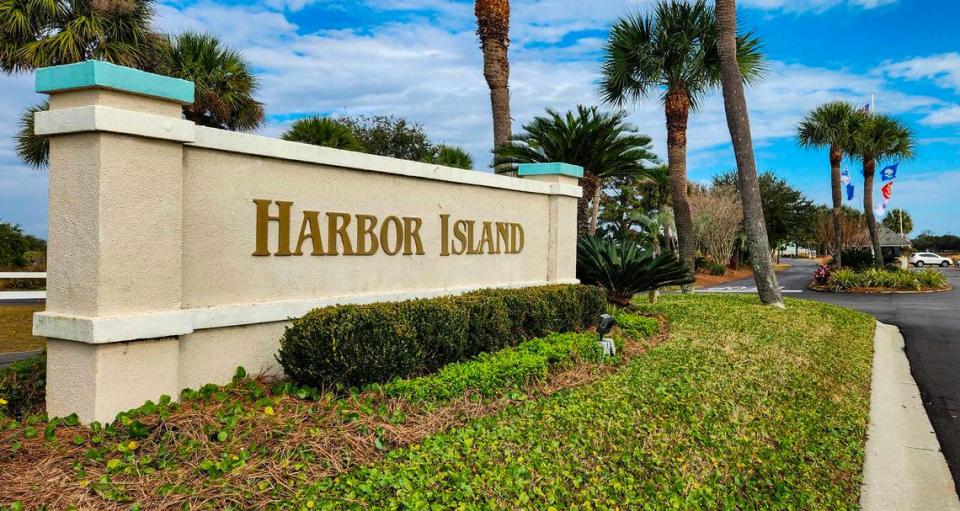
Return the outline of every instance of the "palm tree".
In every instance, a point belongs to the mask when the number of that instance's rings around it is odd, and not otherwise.
[[[195,103],[183,107],[184,116],[200,125],[233,130],[253,130],[262,123],[264,116],[262,105],[251,97],[257,88],[257,81],[248,64],[238,52],[226,48],[213,36],[186,33],[174,38],[171,42],[156,47],[160,53],[153,70],[166,75],[195,81]],[[34,135],[32,113],[47,109],[47,103],[43,102],[22,113],[16,138],[18,155],[23,162],[36,168],[43,168],[47,166],[48,144],[46,137]]]
[[[343,123],[328,117],[313,116],[296,120],[287,131],[282,134],[281,138],[285,140],[352,151],[363,151],[363,147],[359,140],[350,127]]]
[[[887,212],[882,221],[882,224],[893,231],[905,235],[909,235],[913,230],[913,223],[911,215],[905,210],[897,208],[895,208]]]
[[[738,188],[743,211],[743,227],[746,232],[750,258],[759,297],[763,304],[783,308],[784,303],[771,256],[759,187],[747,105],[744,92],[743,79],[738,62],[736,28],[736,0],[716,0],[717,49],[720,59],[721,81],[726,117],[734,148],[738,172]]]
[[[471,155],[459,147],[440,144],[436,149],[435,154],[424,159],[425,162],[457,168],[466,169],[473,169],[473,160]]]
[[[134,68],[151,69],[157,62],[158,46],[162,44],[162,38],[152,30],[153,0],[71,0],[63,1],[1,0],[0,5],[0,69],[7,74],[32,70],[41,67],[74,63],[90,59],[102,60]]]
[[[497,147],[507,143],[511,135],[511,123],[509,97],[509,62],[508,58],[510,9],[509,0],[475,0],[475,15],[477,22],[477,33],[480,40],[484,61],[484,76],[489,88],[492,108],[494,139],[494,146]]]
[[[835,101],[821,105],[809,113],[799,124],[797,128],[799,144],[806,148],[818,148],[829,147],[829,157],[831,172],[831,180],[834,232],[836,237],[834,247],[841,247],[842,196],[841,175],[841,165],[843,157],[847,154],[853,141],[853,134],[865,119],[866,115],[847,102]],[[841,255],[839,251],[833,254],[838,266],[841,262]]]
[[[605,101],[620,105],[630,100],[636,101],[652,93],[661,92],[666,118],[668,162],[673,207],[678,233],[681,260],[693,275],[696,245],[687,193],[686,159],[687,125],[689,112],[696,109],[703,95],[720,84],[720,61],[716,46],[716,20],[714,11],[702,0],[691,2],[671,0],[659,2],[650,15],[636,14],[623,16],[614,24],[604,51],[603,75],[600,91]],[[737,60],[743,78],[748,82],[758,77],[762,69],[757,40],[749,35],[737,36]],[[691,291],[688,285],[683,291]]]
[[[49,101],[45,100],[40,103],[29,108],[21,114],[18,124],[19,128],[15,137],[17,154],[23,163],[36,169],[46,168],[49,162],[49,147],[48,138],[34,134],[34,113],[49,110]]]
[[[877,222],[873,204],[873,189],[877,161],[902,160],[912,158],[914,154],[915,138],[912,130],[903,123],[887,115],[881,114],[871,114],[854,134],[852,146],[850,150],[851,155],[861,158],[863,163],[864,187],[863,206],[874,254],[874,261],[878,267],[884,265],[880,246]]]
[[[215,36],[188,32],[175,37],[165,49],[159,73],[191,81],[195,84],[195,99],[193,104],[184,106],[184,116],[198,125],[232,130],[250,131],[260,126],[264,118],[263,106],[252,97],[259,86],[251,66],[240,52],[227,48]]]
[[[625,122],[626,113],[621,111],[613,113],[600,112],[597,107],[587,107],[579,105],[576,112],[569,111],[564,114],[552,109],[547,109],[547,116],[538,116],[523,126],[523,132],[512,136],[508,144],[497,146],[495,153],[495,165],[498,172],[510,172],[518,163],[563,162],[583,167],[584,174],[580,182],[583,192],[578,204],[578,232],[592,234],[596,232],[602,180],[609,177],[646,174],[645,162],[656,162],[656,156],[650,151],[651,139]]]

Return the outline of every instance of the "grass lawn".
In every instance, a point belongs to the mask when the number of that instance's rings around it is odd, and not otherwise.
[[[671,340],[635,360],[617,374],[574,390],[524,404],[389,454],[384,461],[301,488],[297,503],[328,509],[402,508],[419,509],[438,504],[440,508],[561,509],[856,509],[868,412],[874,320],[863,314],[809,301],[788,300],[786,312],[759,307],[754,296],[667,296],[657,306],[642,305],[643,310],[664,314],[671,322]]]
[[[45,338],[32,336],[32,313],[44,310],[44,304],[0,304],[0,352],[10,352],[29,351],[43,348],[45,344]]]
[[[585,365],[555,375],[543,385],[481,401],[464,399],[421,405],[379,397],[376,389],[335,400],[293,388],[281,393],[250,380],[226,389],[207,388],[178,408],[161,404],[94,433],[76,425],[53,428],[42,422],[0,427],[0,507],[17,498],[58,508],[74,502],[81,508],[130,509],[134,502],[144,502],[143,509],[247,508],[304,509],[650,509],[797,509],[854,509],[857,505],[869,400],[873,319],[863,314],[815,302],[788,300],[786,311],[760,307],[755,297],[742,295],[664,296],[658,304],[639,304],[641,312],[660,314],[669,321],[670,337],[659,344],[643,346],[618,367]],[[448,372],[450,378],[482,372]]]

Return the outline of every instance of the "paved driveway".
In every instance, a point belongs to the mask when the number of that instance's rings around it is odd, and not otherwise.
[[[954,289],[943,293],[895,295],[856,295],[812,292],[805,288],[816,265],[811,261],[785,259],[792,267],[778,275],[786,296],[828,302],[869,313],[882,322],[895,325],[900,328],[905,340],[906,350],[912,373],[920,389],[922,399],[951,471],[956,486],[960,491],[960,270],[953,268],[943,270]],[[733,292],[755,291],[752,278],[706,289]]]

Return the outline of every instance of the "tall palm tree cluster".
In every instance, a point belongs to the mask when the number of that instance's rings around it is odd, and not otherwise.
[[[728,121],[735,148],[748,243],[762,302],[779,306],[783,305],[773,268],[761,205],[743,85],[759,79],[764,69],[759,40],[750,33],[737,33],[734,0],[716,0],[716,10],[704,1],[659,0],[649,12],[628,14],[615,21],[604,49],[600,93],[604,102],[618,108],[651,95],[658,95],[664,109],[667,132],[667,179],[673,208],[656,208],[659,222],[646,215],[622,214],[618,217],[621,224],[640,223],[661,230],[666,219],[676,224],[680,261],[685,268],[684,291],[692,290],[696,242],[688,196],[686,153],[689,114],[697,109],[706,94],[722,85]],[[657,160],[650,150],[650,139],[626,124],[624,111],[605,113],[594,107],[579,106],[576,112],[560,113],[552,109],[523,126],[523,130],[503,143],[495,136],[495,168],[500,172],[511,171],[516,163],[558,161],[580,165],[585,171],[580,183],[584,193],[578,204],[578,229],[583,235],[596,233],[599,206],[604,200],[603,181],[633,186],[634,181],[621,179],[627,175],[653,181]],[[507,2],[478,0],[474,3],[492,98],[495,92],[488,73],[491,59],[487,49],[491,39],[507,41],[503,33],[492,39],[486,32],[494,3],[502,7],[497,13],[509,16]],[[504,120],[494,104],[493,114],[495,129]],[[620,203],[628,202],[622,193],[612,193]],[[509,25],[500,18],[500,29]]]
[[[663,105],[666,121],[669,180],[681,260],[693,275],[696,243],[687,191],[686,149],[689,113],[697,109],[705,93],[720,87],[723,64],[718,46],[718,22],[716,12],[702,0],[691,2],[672,0],[657,3],[650,14],[628,14],[617,20],[612,27],[605,49],[600,92],[605,101],[619,106],[657,93]],[[749,34],[733,34],[734,50],[731,62],[739,82],[750,82],[760,78],[763,68],[758,39]],[[762,224],[762,213],[757,205],[747,224]],[[761,253],[763,241],[759,241],[756,253]],[[752,186],[756,187],[756,173],[754,169]],[[772,275],[772,262],[769,272],[757,272]]]
[[[225,47],[216,37],[188,32],[172,37],[155,32],[151,25],[154,8],[153,0],[70,0],[66,1],[0,0],[0,70],[7,74],[28,72],[40,67],[74,63],[90,59],[96,59],[193,81],[196,87],[195,103],[184,107],[184,116],[200,125],[233,130],[254,130],[262,124],[264,117],[263,106],[253,98],[259,85],[250,65],[239,52]],[[35,167],[45,167],[48,159],[48,145],[45,138],[36,136],[33,131],[33,113],[49,108],[44,101],[23,113],[17,138],[17,153],[25,163]]]
[[[869,113],[843,101],[835,101],[821,105],[810,112],[797,126],[799,144],[809,148],[827,148],[830,162],[834,231],[837,237],[834,246],[841,247],[840,226],[842,214],[841,164],[844,156],[862,161],[863,187],[863,207],[875,263],[878,267],[884,265],[880,244],[878,225],[874,211],[873,194],[877,162],[911,159],[914,154],[915,138],[911,129],[902,122],[888,115]],[[841,264],[841,254],[835,253],[836,264]]]

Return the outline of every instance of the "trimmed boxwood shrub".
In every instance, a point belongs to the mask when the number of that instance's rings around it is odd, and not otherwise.
[[[604,293],[597,287],[578,285],[556,285],[527,288],[482,290],[457,296],[364,305],[339,305],[313,310],[286,329],[277,358],[287,375],[300,383],[319,387],[352,386],[387,382],[397,377],[408,378],[432,372],[449,363],[466,360],[480,353],[496,351],[529,339],[559,332],[581,331],[595,325],[606,304]]]

